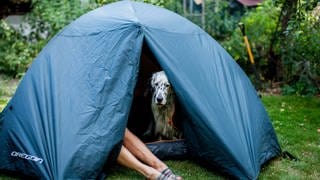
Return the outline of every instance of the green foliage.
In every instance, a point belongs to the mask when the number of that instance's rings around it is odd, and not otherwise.
[[[319,61],[320,53],[320,14],[316,15],[311,11],[307,11],[308,7],[302,4],[298,12],[296,19],[290,21],[288,27],[285,32],[285,37],[283,40],[286,48],[281,49],[282,60],[284,67],[284,72],[286,77],[287,85],[294,89],[296,94],[301,94],[312,95],[316,94],[320,92],[320,59]],[[285,91],[285,94],[290,94],[290,93]],[[319,8],[320,11],[320,5]]]
[[[33,8],[32,12],[26,15],[25,20],[31,27],[31,32],[27,35],[22,35],[21,31],[14,29],[3,20],[0,21],[0,72],[12,76],[22,76],[27,69],[29,65],[46,43],[52,37],[66,25],[79,16],[89,10],[96,7],[98,5],[88,3],[86,4],[76,0],[69,1],[67,0],[52,1],[46,0],[35,0],[33,3]]]
[[[231,10],[230,7],[230,3],[229,1],[221,0],[217,0],[215,1],[206,1],[206,8],[205,12],[206,16],[206,21],[205,30],[212,36],[219,41],[224,41],[225,39],[230,37],[233,32],[237,27],[237,23],[238,23],[242,13],[240,8]],[[232,10],[232,15],[231,13]]]
[[[48,33],[48,37],[50,38],[68,24],[86,12],[95,8],[98,6],[96,3],[88,1],[88,2],[84,1],[74,0],[59,0],[55,1],[47,0],[34,0],[32,12],[27,15],[29,22],[33,27],[36,31],[37,36],[42,33]],[[39,36],[34,38],[39,39]]]
[[[138,1],[151,4],[164,7],[165,3],[165,0],[135,0]]]
[[[0,112],[1,112],[3,108],[4,108],[11,98],[16,89],[19,79],[13,79],[9,77],[2,75],[0,75]]]
[[[100,6],[106,4],[107,4],[118,1],[119,0],[96,0],[96,3],[100,5]]]
[[[30,63],[39,50],[38,44],[30,42],[18,32],[11,27],[3,20],[1,20],[0,23],[0,73],[3,73],[14,76],[18,76],[23,74]],[[38,43],[41,44],[41,42]]]
[[[277,20],[279,15],[280,9],[274,6],[271,0],[265,0],[261,5],[256,8],[252,10],[248,10],[241,20],[245,24],[246,30],[246,34],[249,40],[254,56],[255,61],[257,64],[259,70],[263,72],[266,71],[266,67],[268,58],[268,52],[270,45],[271,39],[273,34],[276,29]],[[243,35],[238,27],[233,33],[227,40],[222,42],[222,44],[226,50],[230,53],[239,64],[246,69],[250,68],[249,67],[249,60],[244,42]]]
[[[313,10],[314,7],[307,6],[306,2],[302,1],[294,18],[291,19],[287,28],[282,34],[274,34],[279,32],[279,18],[281,9],[280,2],[275,3],[271,0],[267,0],[253,10],[248,10],[241,20],[246,26],[247,35],[251,45],[257,67],[263,80],[268,83],[267,75],[270,59],[278,57],[277,61],[281,61],[281,78],[285,85],[282,92],[285,94],[312,95],[319,93],[320,87],[320,62],[318,57],[320,57],[320,26],[319,15],[315,16],[309,9]],[[240,65],[250,74],[250,66],[247,53],[243,41],[243,37],[239,29],[236,29],[231,36],[221,43]],[[270,48],[272,48],[276,57],[270,55]]]

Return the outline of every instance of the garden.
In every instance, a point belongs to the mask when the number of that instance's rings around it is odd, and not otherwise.
[[[168,0],[144,0],[142,1],[166,8],[188,18],[203,29],[222,45],[240,66],[248,76],[258,92],[271,120],[282,150],[290,152],[295,158],[285,156],[274,159],[262,167],[259,179],[319,179],[320,155],[320,48],[320,2],[316,0],[265,0],[254,6],[245,6],[237,1],[229,0],[204,1],[206,5],[193,9],[185,9],[184,1]],[[29,2],[32,8],[23,14],[23,23],[19,26],[13,27],[7,20],[8,12],[4,13],[0,22],[0,112],[5,108],[34,59],[45,45],[61,30],[72,21],[89,11],[115,1],[116,0],[90,0],[86,1],[72,0],[68,1],[64,0],[55,1],[45,0],[16,1],[22,3]],[[207,169],[191,159],[176,161],[171,160],[165,161],[176,173],[187,179],[226,179],[226,176],[217,170]],[[116,165],[111,168],[108,179],[142,179],[141,175],[132,170]],[[254,64],[248,54],[248,48],[244,42],[245,34],[250,44],[250,50],[254,59]],[[0,174],[0,179],[16,179]]]

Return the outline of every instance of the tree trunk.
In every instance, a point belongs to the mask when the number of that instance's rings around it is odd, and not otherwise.
[[[271,40],[269,51],[268,67],[267,78],[273,81],[281,81],[283,76],[283,74],[281,56],[276,54],[274,49],[273,49],[275,45],[279,40],[280,42],[280,48],[285,49],[286,44],[284,44],[285,40],[285,31],[287,30],[290,20],[291,20],[296,17],[295,16],[297,11],[298,0],[284,0],[279,18],[276,30]],[[280,29],[279,31],[279,27],[280,25]]]

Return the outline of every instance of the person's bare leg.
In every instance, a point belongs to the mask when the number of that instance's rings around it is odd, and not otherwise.
[[[127,129],[126,129],[123,143],[126,148],[136,157],[140,160],[154,168],[160,172],[161,172],[169,167],[165,164],[154,155],[146,146],[142,141]]]
[[[140,162],[134,155],[130,153],[128,149],[126,147],[122,146],[119,155],[117,159],[117,162],[122,165],[135,170],[139,172],[145,176],[147,178],[153,180],[157,179],[157,178],[160,174],[161,173],[157,170]]]

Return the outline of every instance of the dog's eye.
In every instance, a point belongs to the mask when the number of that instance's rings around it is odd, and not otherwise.
[[[170,84],[166,84],[165,87],[170,87]]]
[[[159,84],[160,83],[155,83],[155,86],[158,86]]]

